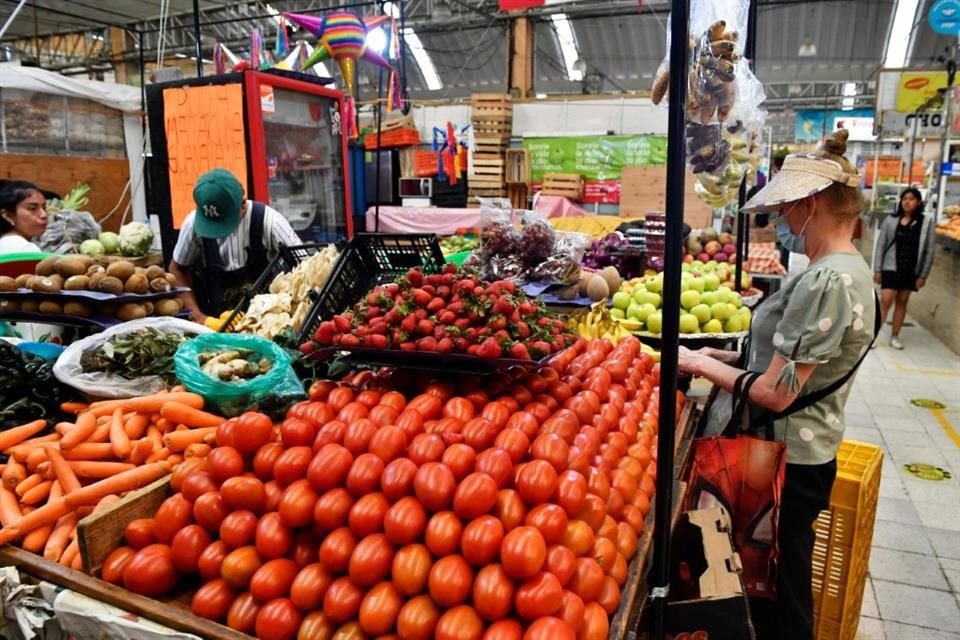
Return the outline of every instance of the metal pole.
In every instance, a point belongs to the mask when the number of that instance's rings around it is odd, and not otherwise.
[[[25,4],[27,0],[21,0],[17,6],[10,15],[5,22],[2,28],[0,28],[0,38],[2,38],[21,10]]]
[[[195,52],[197,67],[197,73],[199,78],[203,78],[203,65],[201,39],[200,18],[199,0],[193,0],[193,26],[195,41]]]
[[[654,546],[650,597],[652,609],[652,640],[663,640],[665,630],[667,598],[669,594],[671,518],[673,507],[673,487],[676,421],[676,403],[678,360],[683,218],[686,170],[685,130],[689,55],[688,50],[689,10],[688,0],[672,0],[667,162],[665,247],[663,293],[664,313],[661,342],[660,411],[658,421],[657,467],[658,489],[655,497]]]
[[[908,171],[908,180],[907,182],[908,186],[912,186],[913,178],[913,169],[915,154],[916,139],[918,134],[918,130],[919,112],[916,112],[913,121],[913,129],[910,149]]]
[[[735,291],[740,292],[742,288],[742,277],[744,260],[748,255],[750,219],[746,214],[742,212],[742,208],[746,202],[747,184],[746,174],[740,184],[738,196],[736,243],[737,251],[735,265]],[[744,55],[750,66],[751,70],[755,70],[755,62],[757,18],[757,0],[750,0],[747,28],[747,36],[744,49]]]
[[[380,196],[381,192],[380,188],[381,174],[382,151],[381,147],[382,139],[382,107],[381,98],[383,91],[383,79],[384,71],[382,67],[378,67],[377,98],[375,106],[375,115],[377,132],[376,136],[375,165],[375,232],[379,233]],[[383,4],[381,1],[378,5],[381,13],[383,12]],[[356,115],[359,120],[358,111]],[[387,154],[392,154],[392,151]]]

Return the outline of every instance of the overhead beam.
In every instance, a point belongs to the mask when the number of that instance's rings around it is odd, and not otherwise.
[[[529,98],[533,94],[534,70],[535,35],[535,26],[532,20],[524,15],[512,19],[507,33],[509,57],[508,66],[508,91],[520,99]]]

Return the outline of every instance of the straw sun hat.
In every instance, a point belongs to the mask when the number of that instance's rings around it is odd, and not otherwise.
[[[856,171],[843,156],[846,146],[847,131],[841,129],[825,142],[822,148],[813,153],[788,155],[785,159],[781,170],[752,198],[744,205],[743,211],[747,213],[759,213],[777,210],[783,205],[820,193],[836,182],[856,189],[860,184],[860,177]]]

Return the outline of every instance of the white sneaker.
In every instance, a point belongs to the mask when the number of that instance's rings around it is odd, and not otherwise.
[[[890,346],[895,349],[899,350],[903,350],[904,346],[896,336],[892,336],[890,342]]]

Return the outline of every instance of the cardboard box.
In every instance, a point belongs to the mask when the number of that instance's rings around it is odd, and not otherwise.
[[[741,578],[739,557],[733,549],[730,533],[730,519],[722,508],[689,511],[681,514],[672,536],[670,590],[665,629],[668,640],[755,640],[745,589]],[[649,601],[640,626],[640,639],[649,638],[650,606]]]
[[[621,217],[641,217],[648,212],[666,210],[666,166],[654,166],[652,167],[624,167],[621,171],[620,212]],[[711,224],[713,209],[697,197],[694,188],[696,178],[688,171],[686,175],[686,187],[684,199],[684,221],[694,229],[703,228]]]

